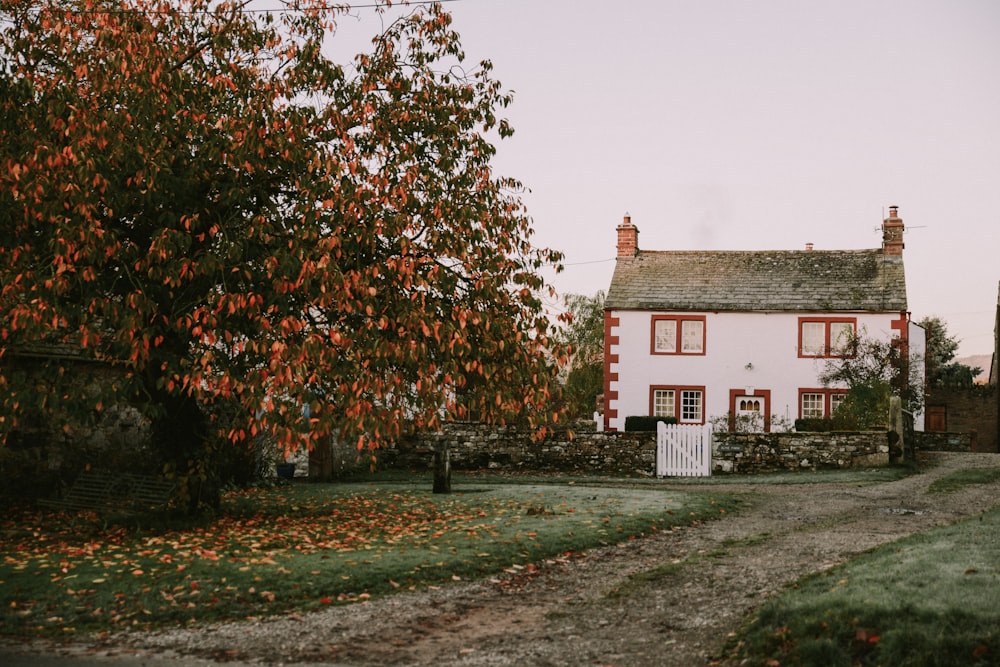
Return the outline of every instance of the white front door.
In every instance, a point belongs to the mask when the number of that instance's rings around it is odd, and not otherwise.
[[[764,405],[763,398],[746,395],[735,397],[735,420],[737,432],[759,432],[764,431],[764,420],[763,411]]]

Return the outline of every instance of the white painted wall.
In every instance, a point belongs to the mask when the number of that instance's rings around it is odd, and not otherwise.
[[[911,321],[908,326],[908,338],[911,363],[919,378],[919,385],[923,386],[926,381],[926,331],[919,325]],[[925,423],[925,410],[914,415],[914,431],[924,431]]]
[[[623,431],[626,416],[649,414],[650,387],[654,385],[705,386],[705,421],[727,414],[729,410],[730,389],[752,387],[771,391],[771,414],[793,421],[798,417],[798,389],[803,388],[820,388],[817,377],[823,368],[824,359],[798,358],[798,321],[801,316],[857,317],[858,332],[867,331],[867,335],[889,340],[893,333],[891,322],[899,318],[899,312],[878,314],[862,313],[759,313],[755,312],[685,313],[681,315],[705,315],[706,355],[650,355],[651,319],[653,315],[675,315],[679,313],[644,311],[612,311],[610,316],[620,318],[620,324],[610,334],[619,336],[619,344],[610,346],[610,354],[618,354],[619,362],[611,365],[610,372],[618,372],[619,380],[611,383],[610,390],[619,392],[617,401],[609,402],[606,395],[606,409],[618,409],[618,417],[610,421],[610,427]]]

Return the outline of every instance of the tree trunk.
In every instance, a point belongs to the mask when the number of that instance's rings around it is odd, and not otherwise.
[[[434,453],[434,474],[433,493],[438,494],[451,494],[451,486],[450,451],[447,444],[443,444],[440,448],[436,449]]]
[[[310,449],[308,453],[308,477],[310,481],[317,481],[328,482],[332,480],[334,476],[334,466],[333,443],[330,441],[324,441],[317,444]]]

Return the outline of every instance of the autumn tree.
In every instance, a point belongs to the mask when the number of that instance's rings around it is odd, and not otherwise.
[[[563,395],[569,415],[590,418],[596,407],[596,398],[603,391],[604,313],[605,292],[599,290],[593,297],[577,294],[566,295],[565,303],[571,318],[561,332],[560,339],[569,353],[563,390]]]
[[[121,379],[94,387],[69,382],[66,364],[52,359],[47,385],[8,370],[0,373],[0,435],[5,441],[30,409],[54,426],[97,417],[115,402],[130,401],[150,415],[159,447],[175,461],[190,460],[218,437],[234,443],[265,435],[291,449],[343,438],[362,448],[396,437],[404,424],[427,429],[455,416],[549,424],[547,405],[557,370],[551,360],[551,326],[540,297],[547,289],[539,270],[560,260],[558,253],[534,246],[517,181],[493,173],[494,141],[513,131],[499,115],[512,99],[492,76],[489,62],[468,66],[448,14],[437,5],[412,9],[393,22],[348,66],[325,55],[341,11],[319,0],[286,3],[281,11],[247,11],[246,3],[206,0],[1,0],[0,19],[0,368],[40,341],[121,367]]]
[[[927,342],[927,381],[929,386],[933,387],[956,386],[973,386],[975,377],[983,370],[977,367],[972,367],[953,361],[959,346],[960,341],[954,337],[949,336],[946,323],[937,316],[930,316],[922,319],[917,323],[926,330]]]

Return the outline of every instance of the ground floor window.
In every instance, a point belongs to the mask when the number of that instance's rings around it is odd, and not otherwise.
[[[650,414],[657,416],[674,417],[678,423],[702,424],[705,422],[704,415],[704,387],[674,387],[661,385],[650,387]]]
[[[834,413],[843,403],[846,398],[847,390],[843,389],[799,389],[799,414],[800,418],[818,418],[831,417]]]

